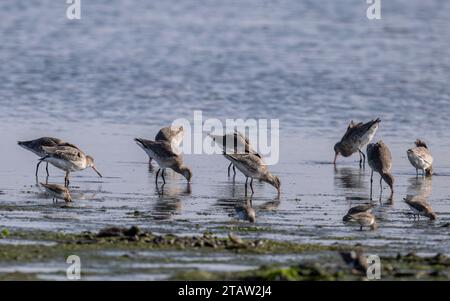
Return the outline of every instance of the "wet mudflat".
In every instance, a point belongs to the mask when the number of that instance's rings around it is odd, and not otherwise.
[[[220,155],[185,155],[186,163],[193,168],[194,176],[190,186],[181,176],[168,172],[167,185],[154,185],[156,167],[149,169],[146,155],[133,141],[132,132],[144,135],[141,127],[127,127],[127,131],[117,127],[108,127],[114,134],[102,130],[99,136],[91,135],[82,138],[79,144],[96,159],[98,167],[105,176],[101,180],[90,170],[74,174],[71,185],[74,200],[70,205],[60,201],[56,205],[35,183],[34,168],[38,158],[15,145],[16,132],[6,137],[5,151],[14,155],[16,160],[2,159],[6,171],[2,173],[3,183],[0,208],[1,227],[8,230],[0,241],[1,256],[0,272],[5,277],[60,279],[65,277],[65,258],[70,252],[59,245],[56,235],[80,235],[87,231],[93,235],[104,228],[137,226],[142,230],[158,235],[175,235],[181,237],[201,236],[205,233],[226,239],[230,232],[244,240],[264,240],[268,244],[279,242],[311,247],[286,248],[259,253],[215,248],[205,248],[201,245],[187,244],[182,248],[166,246],[167,251],[152,248],[145,244],[100,244],[91,250],[93,243],[72,251],[83,259],[86,279],[168,279],[174,277],[186,277],[187,272],[197,271],[229,273],[256,270],[263,266],[293,266],[306,261],[310,262],[343,264],[338,251],[354,249],[358,245],[362,245],[367,253],[393,258],[413,253],[423,256],[449,255],[449,228],[445,226],[450,220],[448,178],[450,174],[450,165],[439,140],[431,140],[432,150],[438,163],[435,175],[431,178],[416,177],[415,172],[407,160],[405,148],[409,141],[398,139],[384,139],[392,148],[396,181],[394,200],[388,200],[389,193],[386,184],[380,201],[378,177],[375,178],[373,203],[378,229],[359,231],[359,225],[343,222],[342,218],[351,206],[370,202],[370,168],[360,169],[356,157],[348,159],[340,159],[336,168],[331,164],[333,138],[320,138],[299,134],[292,137],[281,137],[280,163],[271,167],[272,172],[281,177],[282,193],[278,199],[275,188],[263,183],[255,182],[255,193],[245,195],[244,185],[245,179],[239,172],[234,178],[227,176],[227,161]],[[438,216],[436,222],[426,219],[414,220],[407,205],[402,200],[408,195],[420,195],[428,200]],[[63,173],[50,166],[49,183],[63,183]],[[242,211],[242,207],[251,205],[256,213],[256,221],[251,223]],[[55,249],[54,257],[45,256],[45,249]],[[71,129],[64,129],[60,135],[71,137]],[[45,181],[45,171],[41,168],[39,181]],[[232,274],[211,277],[239,277]],[[115,145],[109,149],[103,145]],[[99,138],[103,143],[94,143]]]

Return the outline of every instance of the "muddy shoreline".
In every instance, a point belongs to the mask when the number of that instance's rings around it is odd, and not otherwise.
[[[263,239],[243,239],[230,231],[228,237],[219,237],[210,232],[199,236],[184,237],[171,234],[158,235],[135,227],[125,228],[112,227],[101,230],[97,233],[87,232],[76,234],[69,234],[40,231],[13,231],[3,230],[0,241],[0,280],[22,280],[63,279],[65,257],[78,253],[86,270],[82,275],[82,279],[113,279],[111,271],[105,276],[101,270],[96,270],[96,266],[120,266],[120,278],[134,277],[138,274],[159,272],[159,280],[328,280],[368,280],[364,273],[354,269],[342,259],[341,254],[357,250],[366,250],[365,246],[344,241],[328,246],[317,244],[281,242]],[[450,258],[442,254],[436,254],[432,256],[420,256],[414,253],[400,254],[393,256],[381,256],[382,280],[450,280]],[[224,254],[236,257],[246,257],[249,262],[257,262],[259,256],[293,256],[289,260],[270,263],[257,264],[250,268],[245,268],[246,262],[242,262],[244,268],[234,271],[223,272],[203,269],[187,264],[186,258],[191,258],[193,262],[200,257],[213,258]],[[143,252],[151,253],[183,251],[185,262],[175,269],[173,265],[177,258],[164,257],[165,259],[150,256],[142,257],[136,255]],[[23,266],[33,266],[36,262],[51,265],[60,260],[59,269],[33,272],[33,269],[18,271],[6,267]],[[383,252],[381,247],[377,252]]]

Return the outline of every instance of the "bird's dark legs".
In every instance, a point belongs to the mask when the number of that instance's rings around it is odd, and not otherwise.
[[[365,167],[365,163],[366,157],[364,153],[360,150],[357,151],[359,151],[360,159],[359,164],[361,169],[361,167],[363,168]]]
[[[361,155],[361,151],[359,150],[358,150],[359,154],[359,168],[362,168],[363,164],[362,166],[363,160]]]
[[[363,231],[363,226],[361,224],[360,229],[360,231]]]
[[[69,172],[66,172],[65,179],[65,186],[68,187],[70,183],[69,178]]]
[[[380,175],[380,200],[381,200],[383,188],[382,187],[382,178]]]
[[[161,169],[159,168],[157,171],[155,179],[155,183],[157,184],[158,183],[158,179],[159,173]]]
[[[253,185],[253,178],[251,178],[250,185],[250,187],[253,195],[254,192]]]
[[[156,190],[158,195],[162,195],[164,194],[164,190],[165,184],[162,184],[161,187],[161,191],[157,184],[156,183]]]
[[[248,177],[246,177],[245,188],[245,195],[247,195],[247,191]]]
[[[49,165],[47,161],[46,165],[46,169],[47,177],[49,176],[48,165]]]
[[[38,171],[39,167],[42,162],[43,161],[40,161],[37,163],[35,175],[37,179],[38,176]]]
[[[373,173],[374,173],[372,169],[371,173],[370,184],[370,200],[372,200],[372,196],[373,182]]]
[[[165,185],[165,182],[166,184],[164,175],[165,173],[165,169],[162,169],[162,174],[161,172],[162,176],[163,182]]]
[[[416,170],[416,178],[418,178],[419,174],[417,167]]]
[[[361,151],[361,153],[363,157],[363,168],[365,168],[366,154],[365,156],[364,152]]]
[[[236,174],[236,170],[234,165],[232,164],[234,163],[230,163],[228,167],[228,177],[230,177],[230,170],[232,166],[233,168],[234,177]]]

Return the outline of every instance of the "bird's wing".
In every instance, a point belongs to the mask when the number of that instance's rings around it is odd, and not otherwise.
[[[54,192],[58,194],[60,194],[66,192],[66,188],[61,186],[62,185],[51,184],[47,184],[41,183],[41,185]]]
[[[433,161],[433,158],[431,154],[427,148],[423,147],[415,147],[417,148],[413,148],[412,150],[416,156],[420,158],[427,163],[431,165],[432,165]]]
[[[144,140],[145,144],[144,145],[152,151],[158,156],[162,158],[174,157],[178,157],[179,156],[175,153],[173,151],[170,143],[163,141],[158,141]]]
[[[239,139],[238,136],[245,144],[245,152],[253,154],[260,158],[262,158],[262,157],[253,147],[248,137],[243,135],[242,133],[236,130],[235,130],[234,134],[236,138],[235,137],[235,142]]]
[[[358,123],[353,123],[355,122],[351,121],[348,127],[346,132],[341,140],[352,139],[356,137],[360,137],[370,131],[373,126],[381,121],[378,117],[376,120],[372,120],[364,124],[362,122]]]
[[[358,205],[353,207],[348,210],[347,214],[350,215],[362,212],[364,212],[368,211],[374,207],[374,205],[372,204],[361,204],[363,205]]]
[[[235,129],[234,133],[235,137],[239,137],[246,143],[244,144],[250,145],[250,143],[249,138],[244,135],[236,129]]]
[[[351,121],[346,131],[346,132],[342,138],[341,141],[344,141],[354,136],[359,130],[362,125],[362,123],[359,123],[357,124],[352,121]]]
[[[76,148],[68,146],[57,146],[53,147],[43,147],[48,156],[58,159],[64,160],[67,161],[78,161],[84,159],[85,156],[83,152]]]
[[[183,138],[184,132],[184,130],[182,126],[176,128],[174,127],[165,127],[159,130],[159,131],[155,137],[155,141],[164,141],[178,145],[180,144]]]
[[[419,211],[420,211],[424,208],[423,207],[420,202],[416,202],[407,200],[404,201],[411,207]]]
[[[266,169],[267,167],[264,165],[259,157],[253,154],[228,154],[224,153],[225,157],[229,159],[232,162],[237,165],[242,165],[246,167],[246,169],[250,171],[250,173],[256,173],[262,168]]]
[[[391,153],[389,149],[385,144],[381,142],[382,143],[378,143],[379,156],[380,160],[381,167],[380,171],[381,170],[385,172],[390,172],[390,171],[392,167],[392,157]]]
[[[363,132],[367,132],[368,131],[375,125],[380,122],[382,121],[378,118],[374,120],[372,120],[364,124],[361,124],[360,128]]]
[[[62,142],[58,143],[58,146],[63,146],[70,147],[80,150],[80,148],[75,145],[71,143],[65,142]]]

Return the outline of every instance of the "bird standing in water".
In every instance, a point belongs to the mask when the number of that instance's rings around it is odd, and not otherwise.
[[[163,141],[167,142],[173,146],[171,147],[178,147],[181,143],[183,139],[184,134],[184,130],[183,126],[178,126],[180,127],[164,127],[160,129],[155,137],[155,141]],[[153,158],[149,155],[149,166],[151,166],[151,162]],[[143,148],[147,153],[148,155],[147,149]]]
[[[61,199],[67,202],[72,202],[72,198],[70,192],[67,187],[61,185],[55,184],[48,184],[40,183],[40,184],[51,197],[52,195],[53,201],[54,201],[58,199]]]
[[[228,154],[224,153],[225,157],[231,161],[246,177],[245,190],[247,193],[248,178],[251,179],[250,183],[250,187],[253,195],[254,192],[253,187],[253,179],[259,179],[271,185],[276,188],[279,195],[280,191],[280,179],[276,176],[272,175],[265,164],[263,162],[261,158],[254,154]]]
[[[248,138],[238,131],[236,129],[233,133],[229,133],[224,135],[219,135],[209,134],[210,138],[219,145],[223,147],[223,152],[229,154],[253,154],[261,158],[261,156],[255,151],[250,142]],[[230,176],[230,169],[233,165],[234,176],[236,174],[235,167],[231,161],[228,167],[228,176]]]
[[[437,216],[436,215],[433,211],[433,210],[430,204],[423,198],[416,198],[411,196],[407,196],[404,200],[406,204],[410,207],[413,212],[414,220],[417,217],[418,220],[420,215],[427,217],[431,220],[435,220]]]
[[[351,121],[348,127],[346,132],[339,142],[335,144],[334,148],[335,154],[333,164],[336,164],[336,159],[340,153],[343,157],[350,157],[354,152],[359,152],[360,158],[360,167],[363,167],[365,164],[365,155],[362,150],[367,144],[371,142],[379,126],[381,120],[378,118],[375,120],[373,120],[364,124],[362,123],[355,123]]]
[[[416,174],[418,177],[418,169],[422,170],[422,176],[431,176],[433,172],[433,166],[432,168],[433,161],[433,157],[430,152],[426,143],[418,139],[415,142],[416,147],[408,150],[407,155],[410,162],[416,169]]]
[[[390,199],[392,199],[394,191],[393,186],[394,182],[394,178],[391,171],[392,167],[392,158],[391,153],[387,145],[380,140],[376,144],[372,143],[367,145],[367,151],[368,163],[372,170],[371,173],[371,177],[370,200],[372,197],[373,175],[374,171],[380,174],[380,199],[381,201],[382,189],[382,179],[390,186],[391,192]]]
[[[39,160],[50,163],[56,167],[66,172],[65,179],[65,187],[69,186],[69,176],[70,172],[80,171],[90,167],[101,177],[103,176],[100,173],[96,168],[94,163],[94,159],[90,156],[84,154],[80,149],[69,146],[63,146],[47,147],[43,147],[47,154]]]
[[[52,137],[43,137],[34,140],[26,141],[18,141],[18,145],[34,153],[41,158],[48,154],[44,149],[44,147],[65,146],[70,146],[76,148],[76,146],[70,143],[65,142],[60,139]],[[36,170],[35,174],[37,178],[38,175],[38,170],[40,165],[42,162],[41,160],[37,163]],[[47,177],[49,176],[48,165],[47,161],[46,167]]]
[[[164,176],[166,168],[169,168],[182,175],[190,182],[192,176],[192,172],[190,168],[184,165],[182,156],[180,154],[176,154],[173,150],[171,144],[165,141],[155,141],[147,140],[139,138],[134,138],[135,142],[142,148],[145,150],[147,154],[157,162],[160,168],[157,170],[155,181],[157,185],[157,183],[159,174],[162,169],[162,178],[165,185],[165,178]]]
[[[372,213],[366,212],[359,212],[361,213],[357,213],[350,215],[350,220],[353,220],[360,224],[360,231],[364,230],[363,229],[363,227],[370,227],[370,229],[374,230],[376,227],[376,222],[375,217]]]
[[[346,222],[350,221],[352,219],[351,216],[358,213],[367,212],[371,213],[372,209],[376,206],[373,204],[362,204],[353,207],[348,210],[347,214],[343,217],[343,221]]]

